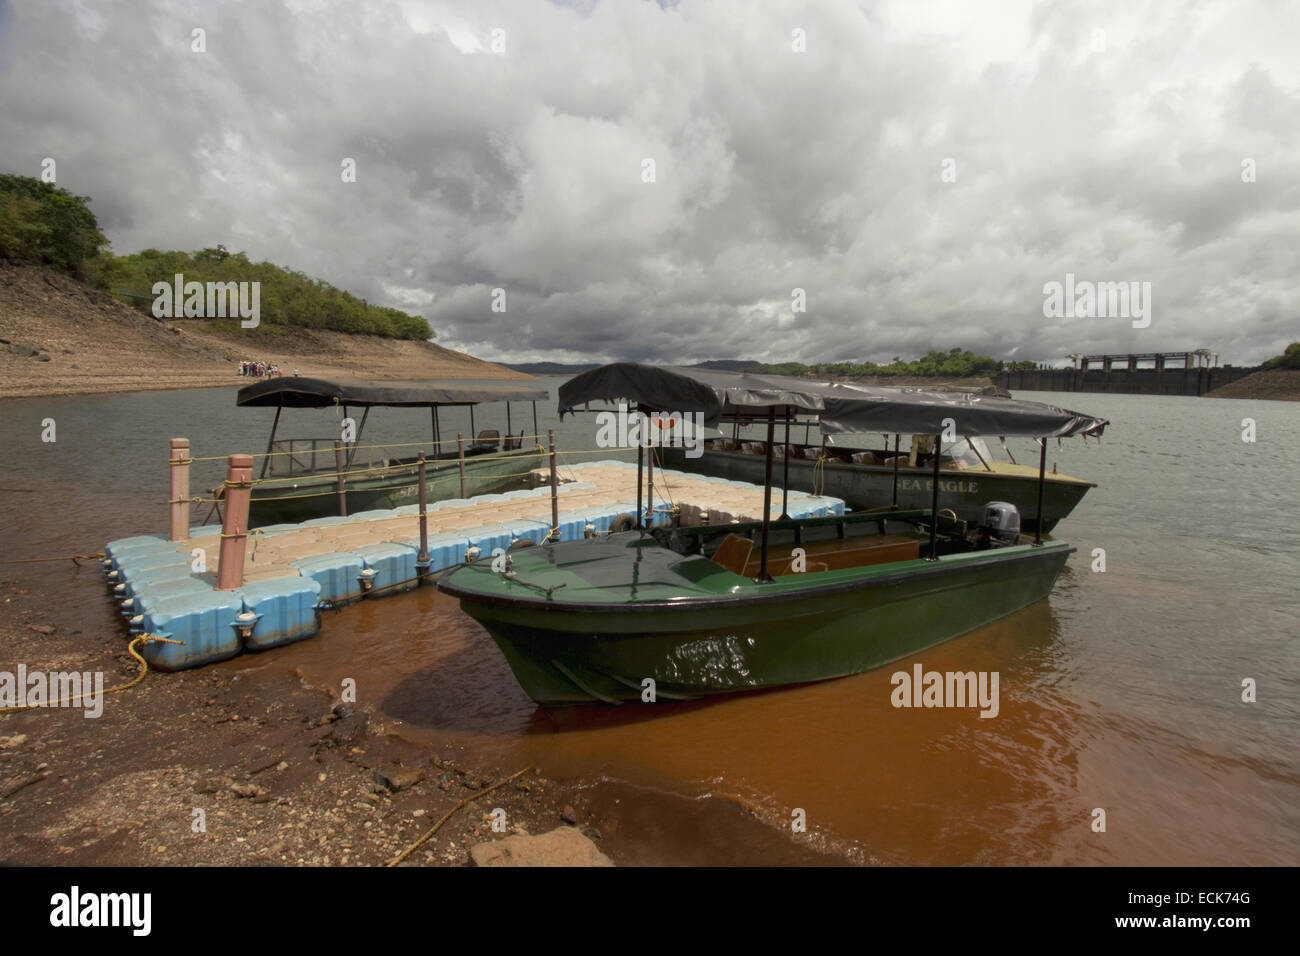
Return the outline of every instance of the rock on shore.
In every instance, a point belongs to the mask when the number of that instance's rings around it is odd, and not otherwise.
[[[593,841],[572,826],[564,826],[541,835],[517,835],[477,844],[470,849],[470,861],[474,866],[528,867],[615,866],[613,862],[598,849]]]

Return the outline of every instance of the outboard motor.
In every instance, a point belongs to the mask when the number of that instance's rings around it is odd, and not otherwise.
[[[1002,501],[991,501],[985,505],[979,533],[981,538],[987,538],[990,546],[1013,544],[1017,541],[1020,531],[1020,517],[1018,509],[1014,504]]]

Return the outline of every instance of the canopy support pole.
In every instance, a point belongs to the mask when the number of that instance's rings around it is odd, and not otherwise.
[[[644,447],[639,441],[637,447],[638,452],[637,459],[637,510],[635,527],[639,530],[642,530],[643,499],[643,486],[642,475],[643,471]]]
[[[788,477],[790,448],[789,444],[790,420],[787,412],[785,424],[783,464],[783,479],[781,520],[788,520]]]
[[[893,483],[892,508],[896,510],[898,507],[898,491],[900,435],[896,433],[894,443],[893,466]]]
[[[1040,446],[1040,456],[1037,495],[1037,511],[1035,535],[1035,545],[1041,545],[1044,516],[1045,464],[1046,460],[1046,437],[1039,438]]]
[[[775,415],[775,409],[770,407],[768,416],[765,469],[764,502],[759,573],[755,581],[759,583],[771,582],[772,578],[768,573],[768,554],[773,462],[773,454]]]
[[[281,403],[277,408],[270,437],[268,441],[266,454],[259,477],[263,479],[266,475],[270,462],[270,457],[273,447],[283,406]],[[289,464],[289,474],[292,470],[292,455]]]
[[[654,457],[654,446],[652,445],[647,447],[647,490],[646,511],[649,517],[647,524],[653,527],[654,515],[655,511],[653,485]]]
[[[474,405],[469,405],[470,427],[471,440],[475,440],[477,437],[477,433],[475,429],[474,414]]]
[[[347,463],[347,468],[350,470],[354,462],[355,456],[364,434],[364,430],[368,417],[370,406],[364,408],[362,419],[358,427],[357,433],[348,454]]]
[[[439,458],[441,453],[440,426],[438,414],[438,406],[431,406],[431,417],[434,446],[434,452],[433,456],[435,461]]]
[[[506,448],[508,449],[511,444],[510,439],[512,435],[511,413],[510,402],[506,401],[507,421],[507,437]]]
[[[940,456],[939,451],[941,439],[941,435],[935,437],[935,445],[933,451],[931,521],[930,532],[930,561],[938,561],[937,548],[937,535],[938,507],[940,472]]]
[[[532,413],[535,439],[540,443],[540,433],[538,428],[536,402],[534,399],[531,403],[532,407]],[[549,434],[552,430],[548,430]]]

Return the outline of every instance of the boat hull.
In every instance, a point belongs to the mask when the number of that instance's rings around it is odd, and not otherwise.
[[[339,514],[336,477],[308,476],[302,480],[256,485],[252,490],[249,525],[254,528],[279,523],[292,523]],[[348,481],[346,489],[348,515],[370,510],[389,509],[418,503],[418,468],[414,465],[379,477]],[[530,449],[514,453],[497,453],[488,458],[477,459],[467,458],[465,465],[465,496],[493,493],[514,486],[523,487],[522,475],[543,463],[540,451]],[[440,460],[426,465],[427,500],[431,503],[461,497],[460,475],[457,461]]]
[[[1032,474],[1000,474],[979,469],[943,470],[940,475],[941,503],[955,512],[959,518],[977,526],[983,519],[984,506],[991,501],[1005,501],[1015,505],[1020,513],[1022,529],[1032,532],[1037,528],[1037,470],[1023,469]],[[893,502],[893,467],[826,461],[820,466],[810,460],[793,459],[789,461],[789,489],[841,498],[853,509],[879,508]],[[765,460],[763,456],[709,449],[697,458],[689,458],[679,449],[663,449],[664,466],[678,470],[762,484],[764,480]],[[1048,474],[1044,484],[1044,533],[1050,533],[1057,523],[1071,513],[1094,483]],[[902,510],[931,507],[933,476],[929,468],[899,468],[898,504]],[[774,494],[778,494],[785,463],[779,460],[773,466]]]
[[[818,681],[872,670],[993,622],[1046,598],[1073,548],[1055,543],[944,557],[939,562],[909,561],[886,573],[871,571],[857,579],[840,573],[826,586],[762,585],[747,597],[572,607],[553,600],[521,602],[450,588],[461,600],[462,609],[480,622],[499,646],[525,692],[542,705],[641,700],[647,677],[653,680],[657,699],[687,699]]]

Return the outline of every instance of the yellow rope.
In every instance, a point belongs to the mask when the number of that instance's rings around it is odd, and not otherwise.
[[[398,856],[388,863],[387,867],[394,867],[398,865],[436,833],[436,832],[448,819],[465,806],[473,802],[533,769],[531,765],[503,779],[474,795],[464,799],[440,818],[434,826]]]
[[[437,442],[429,441],[421,441],[401,443],[383,443],[362,446],[344,442],[343,448],[351,452],[387,448],[424,447],[442,448],[442,446],[457,446],[457,439],[445,439]],[[307,453],[304,449],[263,453],[255,453],[250,456],[256,459],[287,455],[299,455]],[[228,455],[202,456],[186,459],[184,463],[214,461],[227,461]],[[506,436],[512,439],[531,439],[538,442],[543,435],[525,435],[521,436]],[[321,453],[332,450],[331,446],[315,450]],[[482,460],[481,456],[475,456],[475,460]],[[471,438],[465,441],[474,441],[472,436]],[[322,441],[327,439],[316,439]]]
[[[142,681],[148,672],[148,664],[135,649],[138,644],[160,642],[184,646],[184,642],[175,640],[152,634],[143,634],[132,640],[128,646],[128,653],[140,663],[140,670],[136,677],[127,683],[102,691],[104,695],[129,689]],[[84,698],[93,692],[89,692],[70,697],[66,697],[56,702],[41,704],[31,704],[0,708],[0,714],[49,707],[56,707],[64,703]]]
[[[828,460],[828,456],[823,453],[816,459],[813,468],[813,493],[819,497],[823,494],[825,474],[824,473],[824,463]]]
[[[78,563],[79,559],[88,560],[102,559],[107,556],[103,553],[97,553],[93,554],[76,554],[69,556],[8,560],[0,561],[0,564],[14,564],[37,563],[71,560],[75,563]]]

